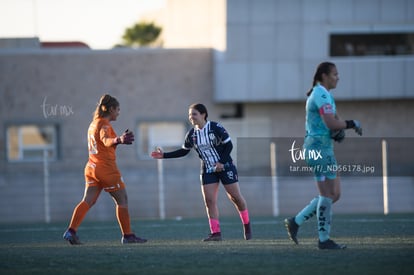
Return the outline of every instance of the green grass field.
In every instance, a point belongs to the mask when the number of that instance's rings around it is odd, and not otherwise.
[[[248,241],[242,240],[242,228],[238,217],[220,219],[224,241],[215,243],[200,242],[208,233],[207,219],[164,220],[133,220],[132,225],[138,235],[149,239],[148,243],[144,244],[121,245],[119,229],[115,220],[110,222],[88,222],[87,218],[79,230],[78,234],[84,244],[80,246],[71,246],[63,241],[62,235],[67,223],[37,224],[0,224],[0,274],[152,274],[334,274],[414,274],[414,214],[386,215],[335,215],[332,230],[332,237],[335,241],[348,244],[348,249],[341,251],[319,251],[316,246],[316,221],[312,220],[302,226],[299,232],[300,245],[295,245],[287,239],[282,217],[251,217],[254,239]]]

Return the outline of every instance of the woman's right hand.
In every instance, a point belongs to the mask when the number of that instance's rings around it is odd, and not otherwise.
[[[155,151],[151,152],[151,157],[157,159],[162,159],[163,157],[163,152],[161,148],[157,147]]]

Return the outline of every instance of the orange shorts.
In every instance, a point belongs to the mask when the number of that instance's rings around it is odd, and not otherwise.
[[[106,169],[102,169],[96,168],[96,165],[94,163],[88,162],[85,167],[85,182],[86,186],[96,186],[101,187],[104,191],[108,192],[112,192],[120,190],[125,188],[125,184],[119,171],[118,170],[114,171],[107,171]]]

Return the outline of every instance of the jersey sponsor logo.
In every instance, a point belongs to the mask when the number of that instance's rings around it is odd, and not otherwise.
[[[211,145],[209,144],[198,144],[194,147],[198,148],[200,151],[206,151],[212,149]]]

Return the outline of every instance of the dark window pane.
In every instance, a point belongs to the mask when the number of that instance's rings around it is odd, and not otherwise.
[[[360,33],[356,34],[330,34],[330,56],[351,56],[396,55],[410,55],[414,54],[414,33],[365,33],[367,34]]]

